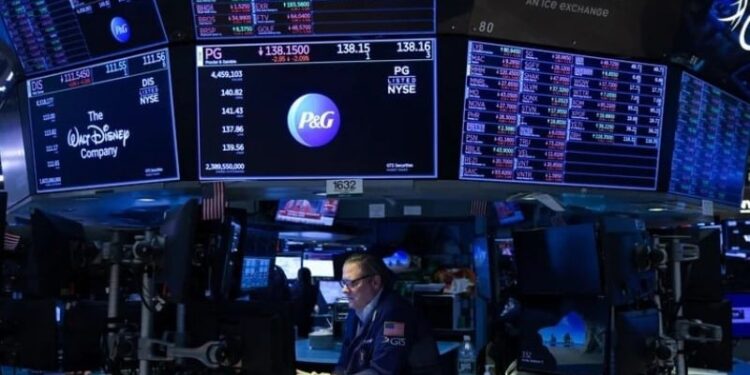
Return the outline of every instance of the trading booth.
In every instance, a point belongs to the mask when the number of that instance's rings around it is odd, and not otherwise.
[[[746,3],[726,0],[306,0],[0,0],[0,269],[0,373],[212,374],[291,375],[335,372],[351,310],[342,268],[352,254],[368,253],[380,258],[395,279],[392,288],[415,308],[434,336],[439,365],[429,373],[493,375],[502,374],[621,375],[750,373],[750,212],[745,190],[750,149],[750,49]],[[398,322],[385,322],[391,335],[405,335]],[[422,372],[410,361],[410,374]]]

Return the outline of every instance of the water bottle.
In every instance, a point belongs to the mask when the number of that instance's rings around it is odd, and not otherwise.
[[[465,334],[463,344],[461,348],[459,349],[458,358],[457,375],[476,375],[476,355],[471,341],[471,337]]]

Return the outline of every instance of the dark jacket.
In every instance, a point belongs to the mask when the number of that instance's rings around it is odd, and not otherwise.
[[[353,309],[349,311],[341,355],[334,374],[368,374],[387,375],[396,374],[401,375],[434,374],[438,364],[438,356],[437,347],[428,324],[406,300],[391,291],[384,290],[369,320],[364,322],[359,336],[357,332],[359,320]]]

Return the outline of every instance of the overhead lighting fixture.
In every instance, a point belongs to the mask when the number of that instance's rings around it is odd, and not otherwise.
[[[156,201],[156,199],[152,198],[141,198],[137,199],[137,202],[146,203],[151,203]]]
[[[660,207],[653,207],[648,209],[649,212],[662,212],[666,211],[666,208]]]

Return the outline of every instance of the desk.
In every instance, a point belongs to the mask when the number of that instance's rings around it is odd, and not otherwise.
[[[321,364],[328,364],[335,365],[338,361],[342,346],[341,342],[337,341],[333,349],[323,350],[313,350],[309,348],[309,339],[298,339],[296,342],[296,361],[299,362]],[[439,354],[442,356],[460,347],[461,343],[458,342],[442,341],[437,342]]]

